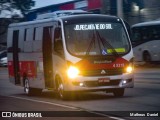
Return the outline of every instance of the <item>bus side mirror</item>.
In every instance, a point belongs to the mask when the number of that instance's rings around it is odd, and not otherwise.
[[[63,49],[62,40],[57,40],[55,43],[55,51],[58,51]]]
[[[57,27],[56,29],[55,27],[55,34],[54,32],[55,37],[53,38],[60,38],[61,36],[61,28]]]
[[[63,47],[62,40],[57,40],[55,43],[54,48],[55,52],[59,53],[57,54],[63,55]]]
[[[63,49],[62,36],[61,29],[62,28],[59,27],[55,28],[54,37],[54,51],[58,53],[59,55],[63,55],[64,53]]]

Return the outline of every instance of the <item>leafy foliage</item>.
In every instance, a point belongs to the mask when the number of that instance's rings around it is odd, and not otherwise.
[[[11,10],[14,9],[20,10],[23,15],[24,17],[25,15],[30,8],[31,10],[31,6],[32,8],[35,4],[35,1],[31,0],[0,0],[0,11],[3,10],[13,11]]]

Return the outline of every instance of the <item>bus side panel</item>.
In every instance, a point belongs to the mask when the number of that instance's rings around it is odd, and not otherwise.
[[[134,56],[134,60],[137,62],[143,61],[142,54],[141,45],[139,46],[137,46],[133,48]]]
[[[19,62],[20,66],[20,69],[21,81],[25,82],[23,80],[23,78],[27,77],[25,78],[29,79],[30,87],[37,88],[45,88],[44,85],[44,77],[43,68],[42,63],[43,65],[42,59],[43,61],[42,57],[42,53],[41,52],[37,53],[32,53],[28,52],[30,53],[21,53],[19,56],[20,64]]]
[[[151,58],[151,61],[160,61],[160,40],[151,40],[153,41],[148,41],[137,46],[133,48],[134,53],[135,57],[135,61],[144,61],[143,56],[143,55],[145,51],[148,52]]]
[[[43,31],[44,27],[51,27],[54,25],[52,21],[48,22],[40,23],[39,22],[35,23],[30,22],[26,23],[22,23],[14,25],[15,24],[11,25],[10,26],[8,34],[8,38],[7,43],[8,51],[8,69],[10,80],[13,84],[24,86],[24,80],[26,77],[29,81],[30,87],[35,88],[45,88],[44,69],[43,57],[42,43]],[[51,56],[52,58],[52,54],[51,52]],[[50,81],[53,82],[53,81],[54,80]],[[51,38],[50,41],[51,43]],[[51,50],[52,52],[52,47]]]
[[[44,88],[44,75],[42,66],[43,62],[42,49],[42,41],[40,40],[31,42],[31,41],[24,41],[23,37],[24,29],[26,28],[20,27],[22,28],[18,27],[20,28],[9,28],[8,33],[7,48],[8,46],[8,70],[10,82],[14,84],[18,85],[24,86],[24,79],[25,77],[29,79],[30,83],[30,86],[36,88]],[[17,48],[18,46],[19,51],[18,52],[18,56],[17,54],[18,59],[17,64],[19,67],[18,71],[16,71],[17,74],[18,72],[19,78],[19,83],[17,84],[16,83],[15,69],[14,65],[15,59],[14,60],[13,50],[16,46],[13,46],[13,33],[14,29],[19,29],[20,33],[19,38],[17,44],[18,42]],[[29,52],[27,46],[32,46],[30,50]],[[30,43],[30,45],[26,44],[28,45],[26,46],[25,42]],[[31,45],[32,44],[34,45]]]

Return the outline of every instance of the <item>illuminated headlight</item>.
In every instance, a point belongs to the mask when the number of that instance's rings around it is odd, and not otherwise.
[[[75,67],[74,66],[70,66],[67,72],[67,73],[70,78],[74,78],[77,77],[78,73],[79,75],[79,70]]]
[[[132,73],[133,69],[133,67],[132,66],[128,66],[126,69],[127,74],[128,73]]]

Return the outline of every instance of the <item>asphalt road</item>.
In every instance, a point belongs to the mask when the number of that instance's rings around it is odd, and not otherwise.
[[[58,99],[54,92],[50,91],[44,91],[41,95],[37,96],[26,96],[23,91],[23,87],[15,86],[13,84],[9,83],[8,76],[6,68],[0,68],[0,111],[16,111],[20,112],[31,111],[41,111],[43,115],[50,115],[55,117],[51,118],[44,118],[47,119],[61,119],[68,119],[73,120],[71,119],[96,120],[109,120],[132,119],[139,120],[143,119],[152,120],[150,119],[156,120],[160,119],[159,117],[127,117],[131,113],[136,113],[140,114],[155,113],[160,112],[160,68],[141,68],[135,69],[135,87],[133,88],[126,89],[124,97],[119,98],[115,98],[112,94],[107,94],[104,92],[100,92],[88,93],[80,94],[73,98],[67,101],[63,101]],[[11,118],[16,120],[22,118]],[[43,112],[45,111],[51,111],[49,112]],[[43,118],[37,118],[40,119],[45,119]]]

